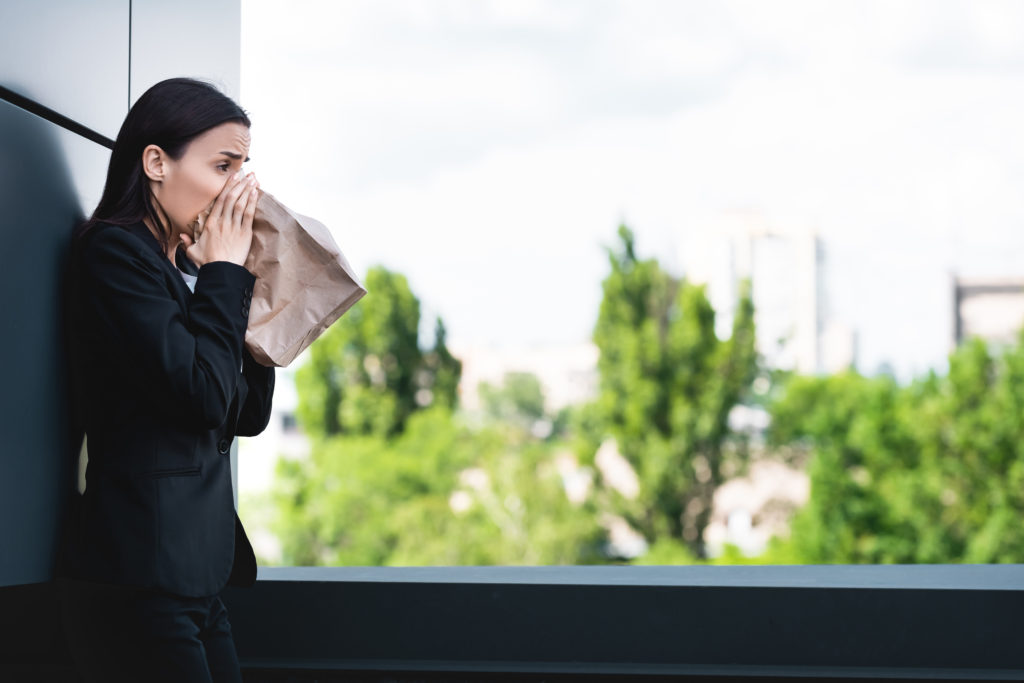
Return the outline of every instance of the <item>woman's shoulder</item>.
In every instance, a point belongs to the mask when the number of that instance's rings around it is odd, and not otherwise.
[[[89,264],[98,265],[112,261],[131,262],[149,269],[160,270],[159,256],[154,249],[146,243],[143,236],[139,235],[139,226],[124,226],[98,221],[83,237],[83,243],[80,249],[80,255],[88,270]],[[140,224],[142,229],[146,229],[144,224]]]
[[[137,226],[126,226],[103,222],[98,222],[84,235],[82,249],[83,253],[94,253],[111,250],[155,254],[152,249],[139,234],[139,227],[145,229],[144,223]]]
[[[104,247],[114,245],[134,246],[134,242],[140,242],[136,236],[132,234],[130,227],[101,221],[94,224],[83,236],[83,242],[90,248]]]

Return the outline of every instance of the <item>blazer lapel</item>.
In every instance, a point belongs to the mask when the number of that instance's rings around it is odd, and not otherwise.
[[[159,242],[142,221],[129,227],[130,231],[150,246],[159,257],[161,263],[165,270],[165,274],[169,276],[175,296],[182,308],[187,311],[187,305],[191,292],[178,271],[169,261]],[[181,254],[179,249],[177,254],[179,263],[183,260],[187,263],[187,267],[196,272],[192,273],[184,268],[181,269],[186,273],[197,274],[194,264]]]
[[[183,245],[178,244],[175,255],[177,268],[186,274],[194,277],[198,276],[198,268],[187,256]]]
[[[183,249],[179,247],[176,253],[177,268],[171,264],[159,242],[142,221],[129,227],[129,230],[149,245],[159,257],[160,262],[173,285],[174,294],[184,313],[187,321],[188,317],[188,301],[192,294],[178,270],[191,275],[198,275],[198,269],[193,262],[188,259]],[[247,383],[241,368],[239,368],[238,381],[232,405],[229,409],[228,421],[229,425],[229,433],[234,434],[238,418],[247,394]]]
[[[187,321],[188,317],[188,301],[192,294],[178,270],[191,275],[198,275],[198,269],[193,262],[188,259],[183,250],[180,246],[176,252],[177,268],[171,264],[159,242],[142,221],[129,227],[129,230],[150,246],[159,257],[160,262],[165,269],[165,273],[171,281],[175,296],[181,306]],[[229,409],[228,423],[229,433],[233,434],[243,405],[247,394],[248,385],[241,368],[239,368],[238,381],[232,405]]]

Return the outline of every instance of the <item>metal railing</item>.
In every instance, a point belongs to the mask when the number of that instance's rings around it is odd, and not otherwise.
[[[386,674],[396,681],[431,675],[456,680],[500,678],[516,673],[520,680],[543,680],[561,676],[682,677],[724,680],[892,678],[903,680],[1024,680],[1024,565],[814,565],[810,566],[713,566],[383,567],[262,567],[254,588],[229,587],[224,594],[247,681],[378,680]]]

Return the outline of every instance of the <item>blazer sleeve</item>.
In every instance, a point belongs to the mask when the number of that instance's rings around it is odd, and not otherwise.
[[[84,312],[99,337],[99,341],[130,369],[150,397],[196,428],[214,429],[225,422],[239,378],[244,336],[248,321],[248,301],[256,278],[244,267],[227,261],[208,262],[199,269],[193,295],[188,305],[188,324],[177,301],[169,294],[158,254],[125,230],[112,227],[94,236],[85,251],[81,265],[85,300]]]
[[[272,404],[272,398],[275,385],[275,371],[273,367],[267,367],[260,364],[254,359],[247,349],[243,349],[243,366],[242,373],[248,388],[245,401],[240,411],[236,428],[236,434],[242,436],[255,436],[264,431],[270,420]]]

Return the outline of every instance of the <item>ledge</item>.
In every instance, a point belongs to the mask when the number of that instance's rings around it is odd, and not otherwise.
[[[277,582],[375,582],[400,583],[575,585],[623,586],[829,588],[878,589],[987,590],[1024,591],[1024,564],[961,564],[957,565],[882,565],[706,566],[609,566],[601,565],[549,566],[361,567],[258,567],[258,581]]]
[[[230,587],[224,591],[242,666],[250,670],[548,674],[716,677],[753,680],[767,677],[848,679],[852,678],[1024,680],[1024,565],[807,565],[710,567],[696,566],[397,567],[259,567],[257,584],[250,589]]]

